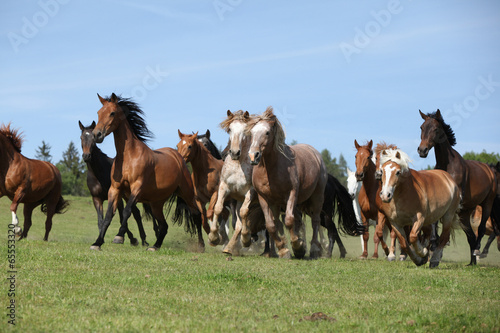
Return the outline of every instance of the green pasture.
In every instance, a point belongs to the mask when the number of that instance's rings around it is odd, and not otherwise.
[[[3,281],[0,302],[2,313],[0,332],[274,332],[500,332],[500,253],[493,243],[488,258],[482,259],[476,267],[468,267],[468,246],[462,230],[456,232],[456,243],[445,248],[443,260],[438,269],[430,270],[428,266],[417,267],[411,262],[387,262],[381,252],[379,260],[358,260],[361,251],[359,237],[343,237],[348,251],[347,259],[340,259],[337,246],[332,259],[306,260],[290,260],[268,259],[258,256],[260,249],[254,249],[230,260],[216,247],[207,246],[206,253],[196,253],[196,239],[184,233],[183,227],[171,225],[161,250],[153,253],[129,244],[119,245],[110,243],[118,229],[118,218],[112,223],[101,252],[88,250],[97,236],[96,215],[90,198],[70,197],[71,205],[65,215],[57,215],[48,242],[42,241],[44,230],[44,217],[37,208],[28,239],[16,242],[15,285],[16,325],[9,325],[9,269],[7,260],[3,259],[1,275]],[[0,204],[1,217],[3,221],[3,254],[7,256],[8,225],[11,220],[8,198],[1,198]],[[145,222],[150,245],[155,239],[151,222]],[[129,225],[138,238],[136,222],[131,218]],[[369,254],[373,253],[373,243],[370,239]]]

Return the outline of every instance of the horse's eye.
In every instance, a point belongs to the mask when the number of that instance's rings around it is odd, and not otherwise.
[[[397,177],[398,176],[400,175],[400,171],[398,170],[396,173]]]
[[[266,133],[267,137],[269,135],[269,131],[267,131]]]
[[[188,149],[191,149],[192,146],[190,145],[189,144]]]
[[[110,115],[112,117],[116,116],[115,115],[115,112],[111,112]]]

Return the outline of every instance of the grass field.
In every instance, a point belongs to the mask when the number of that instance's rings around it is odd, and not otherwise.
[[[348,253],[347,259],[339,259],[336,247],[333,259],[305,260],[282,260],[261,258],[253,251],[229,261],[220,251],[220,247],[212,248],[207,245],[206,254],[195,253],[196,240],[185,234],[181,227],[171,225],[162,249],[155,253],[147,252],[142,248],[110,243],[118,228],[117,220],[112,223],[101,252],[88,250],[97,236],[96,216],[90,198],[70,198],[71,206],[65,215],[57,215],[48,242],[43,242],[44,216],[37,210],[28,239],[16,243],[15,297],[9,297],[9,264],[4,258],[2,270],[4,282],[0,298],[0,304],[3,310],[0,331],[39,332],[219,332],[223,331],[246,332],[322,332],[343,331],[378,332],[500,332],[500,253],[493,243],[489,256],[474,267],[468,267],[468,246],[462,231],[457,231],[456,243],[446,248],[439,269],[431,270],[427,266],[417,267],[410,261],[390,263],[383,259],[375,260],[357,260],[360,250],[359,238],[344,238]],[[4,226],[3,253],[7,253],[7,225],[11,219],[8,199],[2,197],[0,204]],[[11,299],[15,300],[16,326],[9,325],[8,308]],[[155,240],[150,221],[145,223],[150,245]],[[139,237],[134,220],[129,220],[134,234]],[[369,249],[371,255],[373,244],[370,240]]]

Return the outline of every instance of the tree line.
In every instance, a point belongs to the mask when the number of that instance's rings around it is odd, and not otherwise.
[[[62,159],[58,161],[55,165],[61,173],[63,185],[62,191],[64,195],[85,196],[90,195],[86,184],[87,172],[86,164],[83,160],[81,154],[72,140],[66,149],[62,154]],[[338,158],[332,156],[328,149],[324,149],[320,152],[328,172],[339,180],[342,184],[346,185],[347,181],[347,163],[341,152]],[[475,160],[489,164],[495,164],[500,162],[500,154],[496,153],[487,153],[484,149],[481,153],[467,152],[463,155],[464,159]],[[50,151],[52,147],[43,140],[42,143],[36,150],[35,158],[41,160],[53,163],[53,158]],[[295,141],[291,141],[292,145],[298,143]]]

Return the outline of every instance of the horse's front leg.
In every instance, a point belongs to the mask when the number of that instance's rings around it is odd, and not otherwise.
[[[285,239],[281,237],[278,233],[278,229],[275,221],[279,221],[279,209],[272,209],[264,198],[259,195],[258,197],[260,205],[264,215],[266,223],[266,228],[268,232],[274,241],[276,246],[278,249],[278,255],[280,258],[291,259],[290,251],[286,247],[286,243]]]
[[[413,225],[409,236],[409,242],[412,244],[416,254],[423,258],[427,258],[429,252],[427,248],[423,247],[419,239],[419,235],[423,225],[425,219],[423,215],[421,213],[417,213],[416,220]]]
[[[394,257],[391,260],[389,257],[391,253],[385,241],[387,227],[387,221],[385,215],[379,211],[377,217],[377,223],[375,227],[375,230],[376,238],[381,245],[389,261],[394,260]],[[376,252],[376,258],[378,258],[378,243],[374,245],[376,249],[375,248],[374,257]],[[394,256],[394,255],[393,251],[392,254]]]
[[[219,233],[219,223],[218,225],[219,216],[221,215],[224,208],[224,201],[229,193],[229,188],[225,182],[221,182],[219,186],[218,193],[216,198],[216,202],[214,208],[213,220],[210,226],[210,232],[208,235],[209,244],[212,246],[215,246],[219,244],[221,240],[221,237]]]
[[[11,223],[14,227],[14,233],[18,236],[22,237],[23,230],[22,229],[19,225],[19,221],[17,215],[17,209],[19,204],[24,197],[25,193],[24,192],[24,188],[20,187],[16,192],[13,198],[10,208],[12,215],[12,221]]]
[[[89,248],[92,250],[100,250],[103,243],[104,245],[104,238],[107,230],[115,213],[117,208],[118,200],[121,200],[121,194],[120,190],[114,187],[110,187],[108,194],[108,208],[104,220],[99,225],[99,235],[97,239],[94,244]]]
[[[242,225],[240,213],[242,203],[241,202],[237,202],[236,211],[237,220],[234,228],[234,232],[232,237],[227,245],[223,251],[223,253],[236,256],[239,255],[239,251],[241,246],[240,243]]]
[[[402,250],[405,251],[412,260],[417,266],[421,266],[427,262],[427,258],[423,258],[417,255],[413,249],[409,245],[407,241],[406,240],[406,233],[404,229],[405,228],[394,223],[391,223],[391,224],[400,243]]]
[[[255,190],[252,187],[245,195],[245,199],[240,208],[239,207],[239,212],[241,223],[241,241],[244,247],[249,247],[251,244],[251,237],[250,228],[248,220],[249,209],[250,205],[254,198],[256,194]],[[238,207],[237,209],[237,215],[238,213]]]
[[[138,240],[134,237],[132,233],[128,227],[128,220],[132,214],[132,211],[134,207],[136,207],[137,200],[137,196],[135,195],[131,195],[128,199],[125,208],[123,209],[119,234],[122,234],[127,233],[131,243],[131,245],[136,246],[140,245],[139,244]]]

